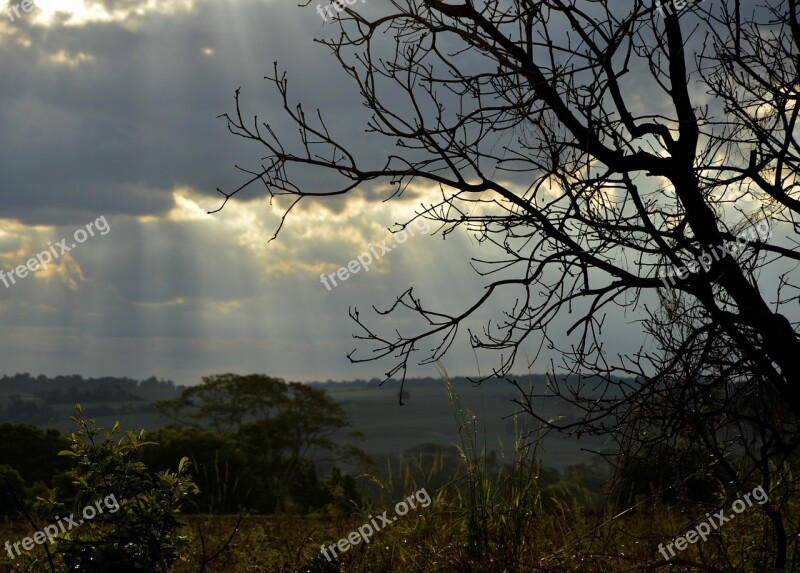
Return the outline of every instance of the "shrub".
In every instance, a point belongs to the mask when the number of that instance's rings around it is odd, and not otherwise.
[[[78,425],[78,431],[71,435],[69,449],[59,453],[73,459],[75,465],[67,472],[78,490],[71,507],[56,501],[56,491],[51,492],[50,500],[40,500],[46,507],[48,515],[80,514],[81,510],[99,500],[115,499],[119,510],[100,513],[57,541],[55,551],[69,571],[117,572],[166,572],[181,556],[181,552],[187,545],[186,539],[177,535],[178,521],[176,515],[197,489],[188,474],[188,459],[181,459],[176,472],[154,472],[138,459],[137,450],[154,444],[145,440],[144,431],[123,433],[117,422],[110,431],[96,427],[95,420],[87,420],[77,405],[78,415],[70,418]]]

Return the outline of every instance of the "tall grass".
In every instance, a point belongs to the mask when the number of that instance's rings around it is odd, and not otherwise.
[[[510,568],[521,562],[523,554],[530,549],[528,543],[537,518],[543,516],[540,491],[538,482],[541,465],[538,460],[539,448],[538,431],[534,434],[521,425],[518,415],[514,417],[514,441],[509,463],[496,464],[488,446],[485,425],[479,422],[479,416],[463,406],[450,377],[444,369],[439,369],[452,408],[460,439],[459,451],[466,471],[457,481],[459,492],[463,495],[460,511],[467,539],[466,547],[468,560],[473,563],[488,563],[505,568]],[[500,451],[505,451],[501,442]]]

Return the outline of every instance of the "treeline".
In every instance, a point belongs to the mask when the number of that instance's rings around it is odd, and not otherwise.
[[[172,380],[162,380],[152,377],[141,381],[124,377],[85,378],[79,375],[61,375],[50,378],[43,375],[33,376],[27,372],[10,376],[4,374],[0,380],[0,422],[27,423],[37,425],[49,425],[64,422],[64,405],[71,407],[78,403],[82,405],[85,414],[90,417],[119,416],[134,414],[149,414],[154,412],[151,403],[175,399],[185,390],[186,386],[177,386]],[[407,379],[404,385],[403,401],[414,399],[415,391],[439,386],[442,380],[428,377]],[[314,382],[307,385],[323,390],[346,384],[348,388],[375,387],[381,383],[381,379],[375,378],[371,380],[357,380],[346,382]],[[585,387],[601,387],[598,381],[571,376],[557,382],[564,388],[572,388],[579,384]],[[537,374],[511,377],[534,387],[543,388],[552,383],[546,376]],[[455,377],[453,381],[454,388],[466,393],[475,386],[467,377]],[[399,381],[392,379],[385,383],[385,388],[399,388]],[[507,397],[510,401],[520,396],[510,387]],[[492,385],[495,380],[491,379],[484,383]]]
[[[28,400],[16,395],[11,395],[4,405],[0,404],[0,420],[5,422],[40,425],[53,424],[64,421],[64,415],[62,411],[58,411],[48,404],[38,399]],[[89,403],[84,411],[87,416],[94,417],[135,414],[146,414],[154,411],[151,403],[139,401],[135,405],[131,403],[124,406],[116,407],[103,403]],[[79,399],[69,403],[73,405],[83,402]]]
[[[240,436],[195,428],[175,426],[144,434],[149,445],[137,450],[137,459],[154,472],[174,468],[184,456],[190,460],[189,472],[199,491],[184,510],[190,513],[233,514],[243,507],[254,513],[352,512],[358,509],[363,498],[378,497],[374,480],[360,480],[352,476],[362,473],[344,470],[352,464],[283,456],[272,466],[264,465],[264,457],[242,442]],[[22,500],[45,496],[48,490],[55,489],[57,499],[69,500],[77,493],[68,478],[74,461],[58,454],[69,447],[69,437],[54,430],[41,430],[28,424],[0,424],[0,516],[17,515],[19,508],[2,481],[6,478]],[[719,489],[720,475],[708,474],[686,477],[696,472],[703,464],[699,449],[678,445],[673,448],[650,450],[629,464],[617,484],[615,497],[621,508],[656,494],[668,503],[675,503],[681,491],[693,503],[711,500]],[[464,474],[464,458],[456,447],[429,443],[418,445],[398,455],[361,458],[358,465],[394,489],[379,493],[389,499],[400,499],[407,493],[408,483],[424,484],[431,492],[455,486]],[[560,504],[598,509],[606,502],[611,475],[599,455],[589,463],[570,466],[562,470],[540,465],[536,471],[537,492],[546,508]],[[480,462],[488,481],[501,483],[513,470],[508,461],[491,450]],[[681,489],[672,487],[678,479],[685,481]],[[281,441],[281,436],[273,436],[275,442]]]
[[[172,427],[145,434],[148,444],[137,451],[137,460],[153,471],[164,471],[174,468],[184,456],[190,460],[189,471],[199,490],[185,509],[189,513],[233,514],[243,507],[253,513],[271,514],[275,512],[306,513],[325,510],[331,505],[346,511],[360,496],[356,491],[354,479],[337,467],[330,468],[324,477],[319,476],[319,466],[311,460],[293,465],[287,458],[273,468],[264,468],[261,459],[239,443],[235,436],[218,434],[208,430]],[[55,491],[55,498],[67,502],[78,493],[69,478],[69,472],[74,469],[74,461],[58,454],[69,447],[69,435],[53,430],[41,430],[29,424],[0,424],[0,516],[14,517],[20,513],[16,499],[29,500],[48,496],[49,491]],[[9,484],[13,489],[13,495],[8,488]]]
[[[578,376],[573,374],[556,376],[548,374],[535,374],[513,375],[509,374],[505,379],[493,377],[488,378],[481,383],[490,387],[499,384],[508,385],[508,380],[518,381],[523,388],[529,386],[543,389],[548,386],[551,394],[555,387],[566,396],[579,389],[582,396],[612,398],[620,391],[616,388],[607,386],[603,378],[596,376]],[[338,381],[328,380],[324,382],[311,382],[310,385],[323,388],[331,388],[344,383],[353,388],[367,388],[381,386],[388,388],[396,388],[399,392],[400,380],[392,378],[385,381],[379,378],[373,378],[369,380],[359,379],[347,381]],[[429,377],[406,378],[403,384],[404,398],[410,397],[414,389],[435,387],[441,385],[441,378]],[[470,378],[462,376],[455,376],[450,378],[452,385],[457,391],[462,392],[473,389],[477,386]],[[632,385],[636,383],[635,378],[623,377],[614,377],[622,384]],[[519,399],[519,393],[509,386],[509,399]]]
[[[148,445],[137,450],[137,459],[153,471],[164,471],[175,467],[184,456],[190,460],[189,472],[199,491],[184,510],[190,513],[233,514],[243,507],[254,513],[303,513],[332,511],[348,513],[359,509],[362,498],[373,497],[374,481],[356,479],[354,475],[362,473],[345,470],[356,466],[346,462],[338,464],[324,460],[281,458],[271,467],[264,463],[264,457],[242,442],[240,436],[189,427],[173,426],[144,434]],[[67,476],[74,466],[73,460],[58,453],[69,448],[69,436],[54,430],[41,430],[29,424],[0,424],[0,516],[18,515],[19,508],[2,480],[9,480],[20,500],[45,497],[48,490],[56,490],[56,499],[71,500],[77,492]],[[359,458],[357,466],[376,475],[388,471],[405,479],[381,475],[382,480],[395,486],[396,491],[381,493],[391,499],[407,495],[407,479],[423,484],[432,491],[447,487],[464,471],[464,461],[456,447],[433,444],[421,444],[398,455]],[[561,499],[590,507],[599,506],[604,498],[608,474],[597,458],[593,463],[571,466],[562,471],[546,467],[539,469],[538,486],[549,503]],[[485,461],[487,477],[494,480],[511,468],[492,450]],[[272,436],[273,450],[282,437]]]
[[[85,378],[79,375],[60,375],[52,378],[42,375],[34,377],[28,373],[19,373],[12,376],[4,375],[0,379],[0,392],[8,394],[33,395],[39,397],[48,404],[74,402],[76,396],[80,402],[96,402],[130,400],[135,401],[154,401],[174,398],[179,395],[183,387],[177,386],[170,380],[162,380],[152,377],[141,381],[125,377],[111,377]]]
[[[154,377],[139,381],[133,379],[112,377],[84,378],[79,375],[48,377],[42,375],[34,377],[27,373],[10,376],[4,375],[0,380],[0,401],[0,421],[44,425],[62,422],[64,418],[63,409],[57,406],[81,404],[85,405],[84,412],[87,416],[94,417],[152,412],[151,403],[158,400],[170,399],[179,395],[183,388],[168,380],[159,380]]]

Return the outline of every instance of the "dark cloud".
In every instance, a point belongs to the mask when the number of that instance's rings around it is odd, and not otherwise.
[[[45,26],[29,15],[14,23],[0,19],[0,192],[4,202],[0,231],[0,263],[7,269],[102,214],[111,222],[111,233],[80,246],[50,275],[32,276],[10,289],[0,287],[0,355],[6,372],[107,374],[174,377],[184,383],[197,381],[203,373],[226,371],[262,371],[290,379],[367,378],[383,374],[386,364],[355,367],[344,357],[354,346],[349,307],[385,306],[410,285],[429,302],[454,311],[480,294],[482,285],[467,264],[476,246],[463,234],[447,239],[416,236],[369,272],[356,275],[329,293],[320,283],[319,273],[334,271],[367,249],[369,242],[386,238],[386,228],[409,217],[428,189],[417,185],[406,190],[400,202],[380,203],[393,191],[385,182],[366,186],[347,197],[303,202],[277,242],[267,243],[287,202],[279,199],[270,210],[262,188],[247,190],[214,217],[202,218],[202,212],[219,207],[218,186],[230,191],[244,180],[234,166],[257,167],[266,151],[230,135],[218,114],[233,111],[233,91],[241,85],[244,114],[268,122],[289,144],[297,146],[296,128],[287,121],[275,88],[262,77],[272,74],[274,60],[288,73],[290,106],[302,101],[307,113],[320,107],[333,134],[352,143],[353,150],[370,168],[382,165],[395,142],[363,132],[367,115],[352,80],[315,37],[337,35],[335,26],[323,26],[313,1],[306,9],[286,1],[197,2],[191,10],[171,9],[173,2],[160,2],[154,12],[141,0],[94,0],[91,4],[117,16],[111,21],[85,21],[63,14]],[[474,356],[463,341],[446,360],[453,373],[475,372]],[[331,190],[339,183],[326,172],[301,170],[302,183],[312,190]],[[387,101],[400,108],[408,103],[392,90]],[[620,339],[636,340],[637,332],[620,327]],[[356,7],[368,11],[385,9],[371,0]],[[431,367],[415,373],[436,375]]]

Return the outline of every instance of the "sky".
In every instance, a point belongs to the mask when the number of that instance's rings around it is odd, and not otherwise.
[[[470,257],[493,255],[464,230],[444,236],[431,224],[399,244],[389,231],[397,223],[407,221],[435,189],[413,186],[399,198],[384,201],[393,191],[385,182],[362,188],[340,199],[303,203],[287,220],[277,239],[270,242],[286,205],[254,187],[240,193],[222,209],[218,187],[231,191],[244,180],[234,165],[256,165],[266,152],[231,135],[219,115],[234,111],[234,92],[240,87],[245,111],[287,133],[288,127],[275,86],[264,80],[276,61],[289,80],[290,99],[310,110],[321,108],[332,131],[370,159],[388,152],[363,135],[367,115],[353,83],[327,48],[313,39],[333,36],[337,29],[324,23],[313,2],[305,7],[287,1],[97,0],[37,0],[32,10],[0,13],[0,195],[0,269],[8,272],[44,251],[54,254],[52,262],[0,289],[0,360],[3,373],[69,374],[167,378],[182,384],[197,384],[205,374],[257,372],[296,381],[380,378],[394,362],[351,364],[346,355],[354,349],[371,352],[352,338],[357,329],[347,312],[353,307],[368,316],[372,305],[384,309],[409,286],[429,304],[455,313],[480,294],[486,282],[470,266]],[[453,375],[483,373],[498,365],[498,357],[474,355],[463,329],[441,364]],[[642,343],[636,315],[612,312],[606,323],[610,352],[630,350]],[[319,280],[384,242],[395,247],[330,290]],[[544,372],[553,356],[545,352],[531,364],[520,363],[517,372]],[[488,306],[468,326],[476,327],[500,314],[500,302]],[[417,323],[407,316],[382,323],[382,329],[413,328]],[[410,376],[436,376],[435,365],[413,366]],[[383,8],[377,0],[364,0],[355,8],[376,13]],[[525,350],[533,357],[541,338],[533,337]],[[323,189],[327,182],[319,178],[311,183]],[[95,236],[82,232],[91,223]]]

